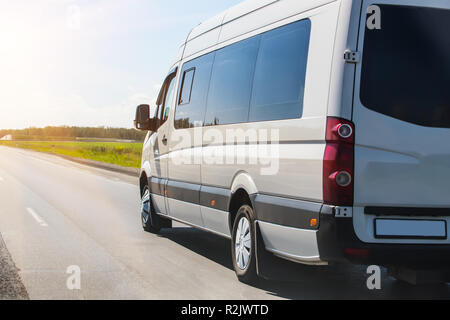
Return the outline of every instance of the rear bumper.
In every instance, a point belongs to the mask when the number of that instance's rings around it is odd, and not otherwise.
[[[307,264],[322,264],[328,262],[345,262],[359,264],[370,264],[386,266],[450,269],[450,244],[398,244],[370,243],[361,241],[356,235],[353,222],[354,217],[335,216],[335,208],[327,205],[258,194],[251,197],[253,206],[256,210],[256,218],[266,250],[283,258]],[[310,227],[309,223],[311,219],[318,219],[319,226]]]
[[[365,243],[358,239],[354,230],[352,218],[336,218],[332,209],[323,205],[320,215],[320,225],[317,235],[317,241],[320,259],[324,261],[333,262],[347,262],[361,264],[371,264],[387,266],[398,266],[428,268],[450,268],[450,245],[438,245],[434,244],[430,245],[394,244],[375,244]]]

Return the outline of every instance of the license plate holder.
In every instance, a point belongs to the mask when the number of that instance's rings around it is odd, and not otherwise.
[[[374,219],[374,230],[375,238],[388,239],[437,239],[442,240],[447,239],[447,222],[444,220],[431,220],[409,219]]]

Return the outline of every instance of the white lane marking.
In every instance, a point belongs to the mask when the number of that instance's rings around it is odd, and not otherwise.
[[[42,226],[43,227],[48,227],[48,225],[35,211],[31,208],[27,208],[28,213],[38,222],[38,224]]]

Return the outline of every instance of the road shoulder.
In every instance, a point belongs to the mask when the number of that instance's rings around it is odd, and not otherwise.
[[[0,296],[0,300],[24,300],[29,299],[27,292],[22,282],[17,269],[8,251],[0,233]]]
[[[30,152],[31,153],[36,153],[44,155],[47,155],[70,161],[76,163],[88,166],[105,170],[118,173],[125,174],[132,177],[139,177],[140,173],[140,169],[132,167],[126,167],[118,165],[100,161],[94,160],[75,157],[61,154],[32,150],[33,149],[20,148],[8,146],[0,146],[1,147]]]
[[[54,154],[48,153],[46,154],[54,155],[67,160],[85,165],[98,168],[115,172],[130,175],[128,176],[139,177],[140,169],[138,168],[125,167],[117,165],[99,161],[68,156],[59,154]]]

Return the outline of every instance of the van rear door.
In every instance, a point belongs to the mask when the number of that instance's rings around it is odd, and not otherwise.
[[[450,206],[450,0],[406,0],[380,0],[376,1],[363,1],[358,48],[361,58],[356,68],[353,120],[355,124],[355,174],[354,221],[356,233],[361,240],[368,242],[377,242],[373,234],[373,221],[367,217],[369,206],[372,213],[381,214],[390,213],[418,215],[433,214],[433,208],[438,208],[435,215],[442,216]],[[389,211],[393,206],[398,211]]]

